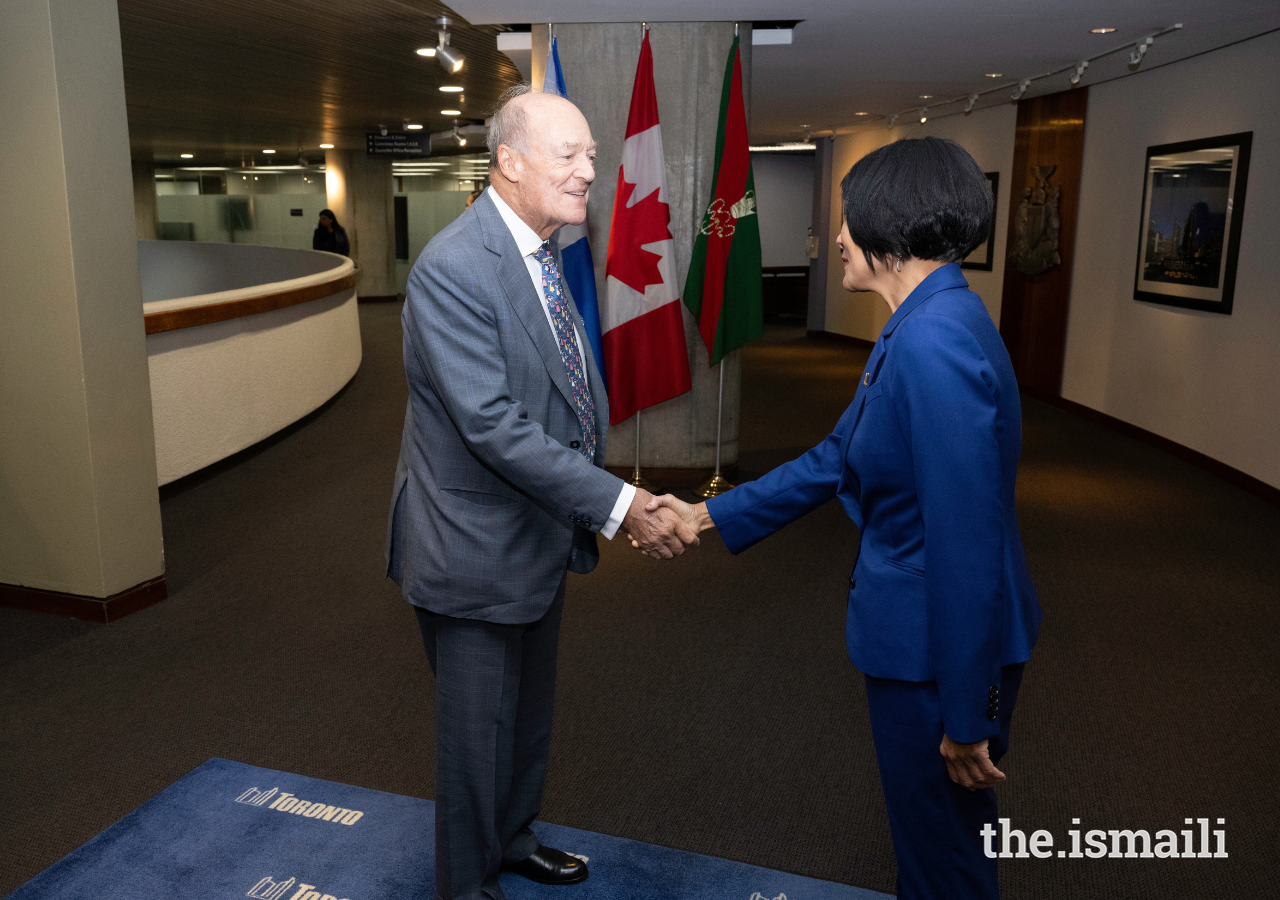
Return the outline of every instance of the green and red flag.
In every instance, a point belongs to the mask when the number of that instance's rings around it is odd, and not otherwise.
[[[735,36],[726,66],[721,98],[712,194],[694,241],[692,257],[684,292],[684,302],[698,322],[713,367],[728,353],[761,336],[763,329],[762,298],[762,258],[742,87],[739,39]]]

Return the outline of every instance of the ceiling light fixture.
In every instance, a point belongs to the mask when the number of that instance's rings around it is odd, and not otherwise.
[[[1069,79],[1072,87],[1078,86],[1085,71],[1089,65],[1089,60],[1081,60],[1077,65],[1075,70]]]
[[[932,95],[924,94],[926,95],[920,95],[919,94],[918,99],[930,99],[934,96]]]
[[[1113,27],[1102,27],[1090,29],[1090,33],[1097,34],[1107,34],[1115,32],[1117,30]]]
[[[323,143],[319,145],[320,149],[333,149],[335,144],[330,143]]]
[[[419,124],[406,124],[405,128],[410,131],[419,130],[423,129],[423,125]]]
[[[439,87],[439,92],[452,93],[459,93],[465,89],[460,86],[451,86],[448,85]]]
[[[920,117],[919,121],[923,126],[927,121],[927,107],[922,107],[920,111]]]
[[[970,114],[973,110],[980,95],[976,93],[970,95],[962,112],[966,115]]]
[[[425,47],[423,48],[418,48],[415,52],[417,55],[430,58],[436,56],[436,48]]]
[[[1021,98],[1029,88],[1032,80],[1028,78],[1024,78],[1018,85],[1011,95],[1011,101],[1017,103]]]
[[[273,154],[277,152],[273,149],[264,149],[262,152],[265,154]]]
[[[441,110],[441,115],[452,116],[457,116],[461,115],[461,110]]]
[[[896,122],[900,115],[900,113],[894,113],[890,118],[889,123],[889,127],[895,127]]]
[[[180,154],[180,158],[185,159],[192,159],[194,156],[194,154],[188,153]]]
[[[1147,51],[1154,43],[1154,36],[1147,36],[1136,43],[1129,57],[1128,65],[1131,70],[1135,70],[1139,68],[1144,58]]]
[[[466,146],[467,142],[466,140],[459,131],[457,120],[455,118],[452,135],[457,142],[459,146]]]
[[[462,69],[465,62],[465,57],[455,49],[450,46],[451,35],[447,30],[448,26],[454,22],[448,16],[441,16],[435,22],[442,28],[438,33],[438,45],[436,49],[436,57],[443,67],[450,73],[456,73]]]
[[[998,78],[1003,77],[1003,73],[998,73],[992,72],[994,73],[985,73],[984,77],[991,78]]]
[[[853,114],[856,116],[865,116],[869,115],[869,112],[864,111],[860,111]]]

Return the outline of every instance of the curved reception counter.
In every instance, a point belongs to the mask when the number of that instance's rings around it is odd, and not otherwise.
[[[142,283],[159,485],[165,485],[252,445],[312,412],[336,394],[355,374],[362,356],[353,262],[348,258],[323,252],[242,245],[165,241],[138,241],[139,267]]]

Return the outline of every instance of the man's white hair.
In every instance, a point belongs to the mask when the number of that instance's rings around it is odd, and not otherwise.
[[[487,145],[490,152],[490,169],[496,169],[498,165],[498,147],[504,144],[523,154],[528,154],[530,150],[528,138],[528,120],[522,104],[512,102],[533,92],[529,83],[520,83],[504,91],[491,118],[487,139]]]

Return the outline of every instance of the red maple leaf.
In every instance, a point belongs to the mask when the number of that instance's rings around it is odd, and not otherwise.
[[[642,245],[671,239],[669,205],[659,201],[659,190],[653,190],[648,196],[629,207],[628,203],[636,188],[635,184],[625,182],[620,175],[617,196],[615,201],[607,255],[606,272],[642,295],[649,284],[661,284],[664,280],[657,267],[662,255],[643,249]]]

